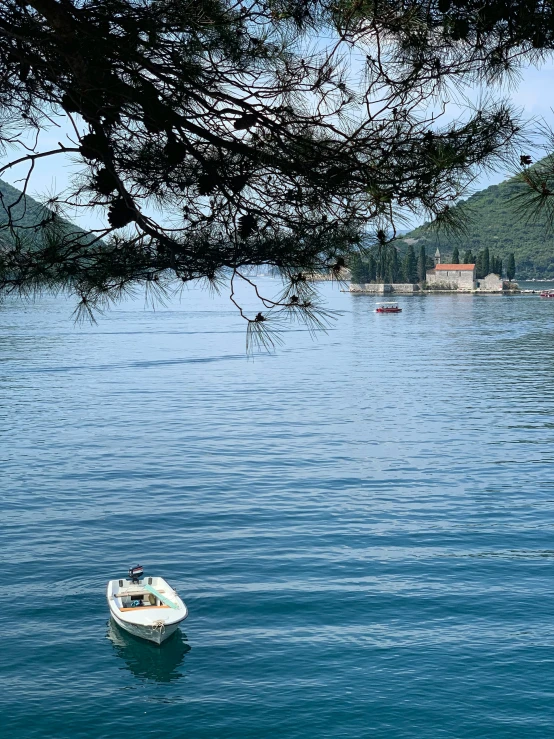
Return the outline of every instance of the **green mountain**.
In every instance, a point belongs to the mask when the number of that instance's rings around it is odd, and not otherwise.
[[[27,227],[33,226],[39,223],[48,216],[48,210],[28,196],[22,195],[21,192],[4,181],[0,180],[0,225],[6,224],[8,220],[8,210],[11,206],[12,219],[18,226]]]
[[[1,228],[8,223],[8,213],[11,213],[12,223],[31,241],[39,242],[41,238],[41,230],[34,228],[42,222],[51,218],[52,212],[31,197],[23,194],[17,189],[0,179],[0,242],[9,240],[9,230]],[[84,230],[62,218],[59,222],[67,233],[78,235],[87,233]]]
[[[454,248],[458,248],[461,258],[466,250],[470,249],[474,255],[488,246],[491,253],[502,258],[505,267],[511,251],[516,255],[516,279],[535,278],[554,278],[554,232],[548,230],[546,214],[542,219],[527,219],[522,215],[514,201],[514,197],[528,186],[514,177],[477,193],[452,208],[463,215],[467,227],[465,234],[447,234],[434,232],[427,223],[402,236],[396,243],[402,249],[411,243],[417,251],[423,241],[428,255],[433,256],[437,247],[441,250],[443,263],[449,261]],[[7,222],[7,209],[12,206],[12,216],[19,226],[36,226],[51,213],[31,197],[21,196],[21,192],[0,179],[0,227]],[[86,233],[72,224],[66,222],[72,233]],[[28,230],[29,237],[40,239],[40,232]],[[8,238],[7,232],[0,230],[0,241]]]
[[[528,219],[522,214],[513,198],[528,187],[514,177],[477,193],[452,208],[463,216],[467,227],[466,233],[454,235],[433,232],[426,223],[405,235],[397,242],[400,248],[412,242],[417,253],[423,239],[428,254],[432,256],[438,246],[441,251],[442,261],[449,262],[454,247],[458,247],[461,259],[467,248],[475,254],[488,246],[491,253],[501,257],[505,266],[510,252],[515,253],[516,267],[516,279],[535,278],[554,278],[554,233],[548,229],[546,215],[539,219]]]

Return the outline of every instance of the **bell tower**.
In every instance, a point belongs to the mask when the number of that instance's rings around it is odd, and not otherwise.
[[[438,247],[437,247],[434,258],[435,266],[442,264],[441,263],[441,255]]]

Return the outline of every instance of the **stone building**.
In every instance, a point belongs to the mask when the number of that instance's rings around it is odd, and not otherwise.
[[[431,289],[435,288],[440,289],[450,289],[454,290],[459,289],[472,290],[476,288],[475,264],[440,264],[440,253],[438,254],[438,263],[435,255],[435,268],[426,272],[426,282]]]
[[[505,288],[504,283],[500,276],[494,273],[490,273],[484,278],[478,279],[478,289],[487,292],[502,292]]]

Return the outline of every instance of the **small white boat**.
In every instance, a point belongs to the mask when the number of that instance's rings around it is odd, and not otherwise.
[[[162,577],[143,577],[143,567],[137,566],[129,570],[129,579],[109,580],[107,588],[107,598],[111,616],[118,625],[132,635],[160,644],[171,636],[188,614],[188,609],[176,592]]]

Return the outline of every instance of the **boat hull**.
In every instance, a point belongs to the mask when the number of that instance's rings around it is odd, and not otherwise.
[[[158,628],[148,625],[140,625],[127,622],[117,617],[112,610],[111,616],[118,626],[134,636],[147,640],[159,645],[168,639],[178,628],[181,622],[164,625]]]
[[[106,596],[112,619],[122,629],[134,636],[159,645],[171,637],[188,614],[188,609],[177,593],[163,578],[151,576],[142,580],[110,580],[107,585]]]

